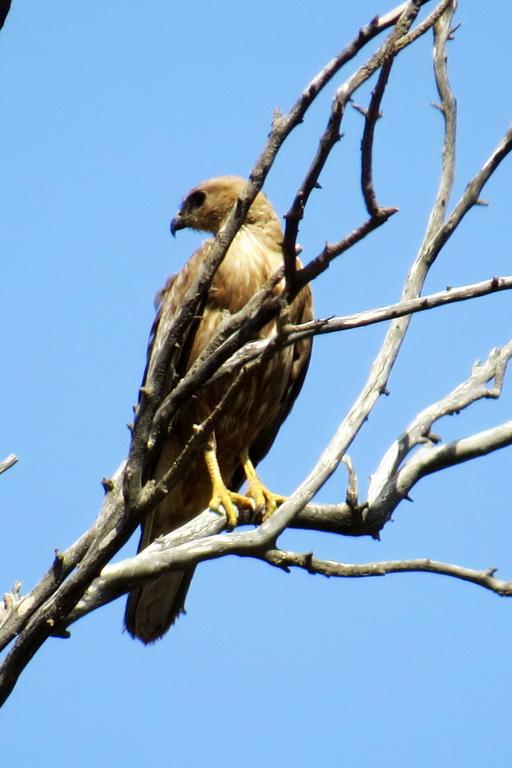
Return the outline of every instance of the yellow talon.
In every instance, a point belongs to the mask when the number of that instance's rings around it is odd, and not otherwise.
[[[227,528],[231,529],[235,528],[238,522],[238,514],[237,507],[247,508],[254,512],[255,510],[255,502],[253,499],[231,491],[227,488],[222,478],[216,455],[215,448],[208,448],[204,453],[205,460],[212,483],[212,495],[208,507],[220,513],[222,507],[226,515],[227,521]]]
[[[272,492],[264,485],[258,476],[254,467],[247,453],[241,454],[241,460],[248,483],[248,489],[247,496],[255,500],[257,511],[261,511],[263,523],[273,514],[277,507],[286,501],[286,497]]]

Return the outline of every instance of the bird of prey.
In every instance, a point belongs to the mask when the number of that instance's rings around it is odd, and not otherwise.
[[[236,507],[249,505],[258,509],[267,517],[282,499],[269,491],[260,481],[254,468],[269,450],[282,423],[288,414],[301,388],[310,359],[311,341],[305,339],[283,349],[269,359],[264,369],[259,368],[234,400],[202,452],[198,452],[179,480],[143,522],[139,551],[147,546],[156,538],[181,526],[207,508],[224,508],[230,526],[236,525]],[[283,262],[282,248],[283,234],[277,214],[264,194],[259,193],[250,207],[246,220],[235,237],[214,277],[202,312],[181,346],[175,371],[182,377],[215,335],[226,317],[241,310]],[[185,598],[195,569],[168,572],[135,588],[128,597],[124,623],[130,634],[146,643],[160,639],[184,609]],[[187,227],[216,235],[247,183],[239,177],[227,176],[204,181],[187,195],[171,224],[171,233]],[[150,474],[157,481],[169,469],[197,425],[206,419],[231,383],[224,378],[202,388],[182,409]],[[179,272],[169,280],[159,295],[157,314],[150,339],[146,372],[151,369],[153,352],[161,342],[159,330],[181,305],[209,250],[211,239],[204,242]],[[295,324],[312,320],[312,300],[310,288],[304,287],[289,307],[289,322]],[[275,332],[274,320],[260,330],[259,338],[267,338]],[[245,479],[248,484],[246,496],[236,494]]]

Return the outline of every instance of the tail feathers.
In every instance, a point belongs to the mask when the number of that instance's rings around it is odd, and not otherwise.
[[[131,592],[128,598],[125,613],[125,627],[132,637],[140,639],[145,644],[151,643],[161,638],[174,623],[180,614],[185,612],[185,601],[189,586],[194,573],[194,568],[183,571],[172,571],[145,583]]]

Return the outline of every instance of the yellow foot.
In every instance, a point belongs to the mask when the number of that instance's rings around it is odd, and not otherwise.
[[[286,497],[272,492],[258,480],[258,483],[251,483],[248,489],[247,496],[253,499],[256,503],[256,510],[261,513],[262,522],[268,520],[278,507],[286,501]]]
[[[208,506],[209,508],[220,512],[222,507],[226,515],[227,521],[227,528],[231,530],[235,528],[238,522],[238,512],[237,507],[247,508],[254,512],[255,510],[255,503],[253,499],[230,491],[222,483],[222,487],[218,486],[214,488],[213,494]]]
[[[243,467],[248,481],[248,489],[247,496],[254,500],[256,506],[256,510],[261,513],[263,523],[273,514],[277,507],[286,501],[286,497],[272,492],[265,486],[257,475],[254,467],[247,454],[243,454],[241,458]]]
[[[230,491],[226,486],[222,478],[214,448],[209,448],[203,452],[212,484],[212,496],[209,503],[209,508],[219,512],[223,509],[226,515],[227,521],[227,528],[232,529],[236,527],[238,520],[238,514],[237,507],[247,508],[254,512],[255,510],[255,503],[253,499]]]

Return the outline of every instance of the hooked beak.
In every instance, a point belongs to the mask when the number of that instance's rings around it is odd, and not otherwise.
[[[172,220],[170,226],[171,235],[175,236],[177,231],[186,227],[186,225],[183,220],[180,214],[177,214]]]

